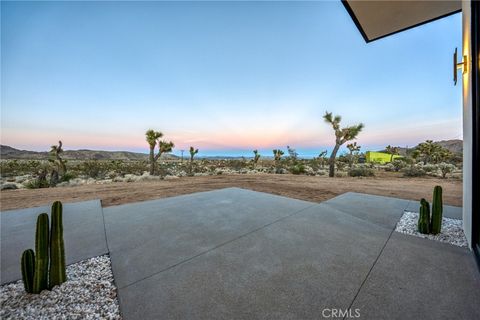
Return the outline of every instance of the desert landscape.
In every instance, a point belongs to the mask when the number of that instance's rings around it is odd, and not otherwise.
[[[0,225],[0,319],[280,319],[480,319],[480,227],[478,214],[478,113],[478,26],[480,1],[395,1],[339,1],[1,1],[1,44]]]
[[[65,202],[73,202],[96,199],[101,199],[104,207],[134,202],[142,201],[198,192],[231,187],[237,187],[289,197],[314,202],[321,202],[346,192],[355,192],[395,197],[406,199],[418,200],[422,197],[431,200],[431,191],[434,185],[441,185],[444,189],[444,200],[447,205],[462,206],[462,183],[460,179],[420,178],[406,178],[397,173],[383,173],[376,177],[361,178],[349,177],[339,177],[331,178],[324,176],[311,176],[268,174],[225,175],[186,177],[153,181],[123,182],[108,184],[93,184],[71,187],[40,189],[7,190],[1,191],[1,209],[6,210],[45,205],[57,200]]]
[[[409,150],[387,146],[383,153],[376,153],[386,157],[388,161],[367,158],[358,145],[353,152],[343,154],[333,159],[335,172],[334,177],[329,177],[329,165],[332,160],[326,157],[326,152],[321,152],[319,156],[312,159],[301,159],[292,147],[287,147],[286,155],[281,149],[273,149],[273,157],[260,155],[255,149],[252,157],[222,158],[205,158],[195,159],[195,150],[185,159],[163,152],[152,162],[146,154],[127,152],[114,152],[83,150],[64,152],[61,145],[53,146],[51,152],[39,152],[23,151],[2,145],[1,178],[1,209],[6,210],[44,205],[56,200],[67,202],[101,199],[103,207],[229,187],[237,187],[315,202],[321,202],[346,192],[355,192],[416,200],[431,197],[430,191],[436,184],[445,188],[445,204],[462,206],[461,140],[436,142],[427,141]]]

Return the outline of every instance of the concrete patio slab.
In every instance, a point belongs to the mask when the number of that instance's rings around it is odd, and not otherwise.
[[[359,308],[363,319],[480,319],[480,276],[472,254],[469,250],[438,242],[402,234],[394,232],[352,306],[353,309]]]
[[[102,209],[98,200],[65,205],[65,237],[68,263],[107,253],[109,248],[123,319],[250,319],[260,318],[283,319],[322,319],[324,309],[359,309],[362,319],[480,319],[480,278],[472,254],[466,249],[394,232],[394,227],[404,211],[414,205],[415,201],[351,193],[345,194],[320,204],[235,188],[230,188],[131,204]],[[20,278],[19,258],[22,250],[33,246],[36,216],[41,212],[50,212],[48,207],[1,212],[1,266],[2,284]],[[458,213],[459,208],[445,209],[446,216]]]
[[[119,295],[124,319],[299,319],[320,319],[324,308],[348,308],[389,236],[392,231],[378,225],[354,217],[322,204],[305,209],[300,212],[190,260],[119,290]]]
[[[443,208],[443,217],[455,219],[462,219],[462,207],[458,207],[454,206],[444,205]],[[415,212],[419,212],[419,201],[411,201],[405,209],[406,211]]]
[[[361,219],[371,222],[390,229],[394,229],[397,223],[410,202],[410,200],[406,200],[395,198],[357,193],[349,192],[328,200],[322,203],[325,204]]]
[[[317,204],[288,198],[236,188],[223,189],[169,198],[111,207],[104,209],[106,228],[113,269],[117,285],[121,288],[195,256],[280,219]]]
[[[99,200],[64,204],[64,215],[63,219],[64,227],[64,238],[67,264],[75,263],[81,260],[108,253],[105,235],[104,225],[101,204]],[[20,260],[22,252],[26,249],[30,248],[34,248],[34,243],[37,215],[43,212],[50,213],[50,206],[40,207],[0,212],[1,236],[1,284],[10,282],[21,279]]]

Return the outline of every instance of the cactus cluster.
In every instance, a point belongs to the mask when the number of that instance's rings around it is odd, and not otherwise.
[[[32,249],[28,249],[23,252],[21,259],[22,278],[26,292],[39,294],[42,290],[54,288],[52,287],[59,285],[66,281],[66,268],[63,235],[62,208],[62,203],[57,201],[52,204],[51,219],[51,228],[49,228],[49,217],[47,213],[42,213],[38,216],[37,220],[35,238],[35,253]]]
[[[418,232],[425,234],[437,234],[441,232],[443,209],[442,193],[442,189],[439,185],[434,187],[431,215],[430,212],[430,204],[423,197],[420,202],[420,207],[418,223]]]

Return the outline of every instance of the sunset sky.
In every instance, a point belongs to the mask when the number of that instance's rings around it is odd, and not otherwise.
[[[457,14],[367,45],[339,0],[323,2],[1,2],[1,143],[20,149],[45,150],[61,138],[66,149],[88,149],[148,151],[143,132],[150,128],[162,131],[167,139],[176,142],[175,154],[191,145],[200,148],[200,155],[250,155],[253,148],[271,156],[271,149],[293,146],[304,156],[317,155],[320,150],[333,147],[333,130],[321,119],[326,110],[342,115],[344,125],[364,122],[365,128],[357,140],[363,151],[381,149],[387,144],[412,146],[424,140],[461,139],[461,85],[453,86],[451,65],[454,48],[461,47],[461,15]]]

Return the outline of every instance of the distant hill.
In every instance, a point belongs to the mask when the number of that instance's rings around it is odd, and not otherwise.
[[[123,151],[113,151],[91,150],[81,149],[83,150],[65,150],[63,153],[63,158],[71,160],[148,160],[148,154]],[[14,159],[37,160],[45,160],[49,158],[49,152],[39,152],[16,149],[12,147],[4,145],[0,145],[0,155],[1,159]],[[163,159],[177,159],[178,157],[174,155],[168,154],[162,156]]]
[[[454,140],[446,140],[435,142],[437,144],[449,150],[450,152],[455,153],[463,153],[463,141],[461,140],[456,139]]]
[[[455,154],[462,154],[463,152],[463,141],[458,139],[453,139],[455,140],[445,140],[433,142],[447,149],[451,152]],[[403,147],[399,147],[399,154],[403,156],[405,156],[407,152],[407,149]],[[416,148],[416,145],[415,147],[409,148],[408,149],[409,153],[410,152]],[[385,148],[384,150],[380,150],[380,152],[386,152]]]

